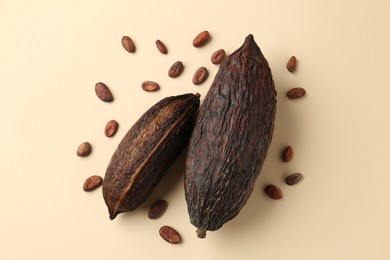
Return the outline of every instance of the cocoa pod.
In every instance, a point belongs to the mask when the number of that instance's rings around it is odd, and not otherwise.
[[[197,229],[198,237],[203,238],[208,230],[213,231],[219,229],[225,223],[236,216],[249,198],[266,157],[272,139],[276,109],[276,93],[270,68],[260,49],[254,40],[253,35],[248,35],[243,45],[233,53],[227,57],[220,67],[210,88],[200,108],[194,130],[190,139],[186,160],[185,179],[185,197],[191,222]]]
[[[114,219],[119,213],[131,211],[135,209],[143,203],[150,195],[172,163],[185,147],[190,137],[195,121],[195,115],[199,105],[199,94],[183,94],[183,95],[167,97],[158,102],[145,112],[128,131],[119,144],[112,157],[107,167],[103,184],[103,196],[109,212],[110,219]]]

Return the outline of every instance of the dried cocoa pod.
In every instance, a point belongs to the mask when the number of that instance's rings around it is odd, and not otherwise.
[[[195,115],[199,105],[199,94],[183,94],[183,95],[167,97],[158,102],[145,112],[130,129],[122,139],[112,157],[106,170],[103,186],[103,196],[109,212],[110,219],[113,219],[120,213],[134,210],[139,206],[147,199],[178,155],[182,152],[190,137],[195,121]]]
[[[209,90],[200,108],[195,127],[190,140],[186,161],[185,184],[185,196],[191,223],[197,228],[198,237],[203,238],[208,230],[213,231],[219,229],[225,223],[236,216],[249,198],[266,157],[272,139],[276,109],[276,94],[271,71],[267,62],[252,35],[248,35],[240,48],[226,58],[221,65]]]

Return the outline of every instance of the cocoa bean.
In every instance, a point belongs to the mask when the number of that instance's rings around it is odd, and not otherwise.
[[[167,207],[167,202],[163,200],[158,200],[151,206],[148,213],[148,217],[151,219],[156,219],[162,216],[162,215],[165,211]]]
[[[290,99],[298,99],[304,97],[306,93],[305,89],[298,87],[290,89],[287,93],[287,97]]]
[[[285,183],[289,185],[294,185],[298,183],[303,179],[303,175],[300,173],[295,173],[290,175],[285,178]]]
[[[211,37],[209,32],[207,31],[203,31],[196,36],[193,41],[193,46],[197,48],[200,47],[204,46],[209,41]]]
[[[226,54],[224,49],[220,49],[216,51],[212,54],[211,58],[211,62],[216,65],[221,63],[224,59],[226,55]]]
[[[169,243],[173,244],[177,244],[181,243],[181,237],[179,233],[173,228],[169,226],[164,226],[159,229],[159,233],[162,238]]]
[[[99,82],[95,84],[95,92],[99,99],[105,102],[112,102],[113,100],[113,96],[111,92],[105,83]]]
[[[157,49],[161,52],[159,53],[165,54],[169,53],[168,52],[166,45],[161,41],[160,40],[156,40],[156,42],[155,42]]]
[[[151,92],[158,91],[160,88],[159,84],[155,82],[151,81],[144,81],[141,86],[144,91]]]
[[[87,192],[94,190],[102,185],[103,180],[100,176],[94,175],[86,179],[83,186],[83,190]]]
[[[287,146],[287,148],[286,146],[282,152],[282,159],[284,162],[288,162],[292,160],[293,156],[293,150],[291,146]]]
[[[297,67],[297,61],[295,56],[291,56],[286,65],[287,70],[292,73],[295,72],[295,71]]]
[[[117,121],[115,120],[111,120],[106,124],[104,132],[107,137],[111,137],[115,135],[119,127],[119,125]]]
[[[283,198],[283,194],[280,188],[275,185],[271,184],[269,185],[267,185],[264,190],[265,194],[269,197],[276,200],[279,200]]]
[[[130,53],[134,53],[136,49],[135,45],[132,39],[128,36],[123,36],[121,40],[122,45],[124,49]]]
[[[199,67],[194,74],[192,79],[192,83],[195,85],[199,85],[203,83],[207,79],[209,74],[207,68],[203,67]]]
[[[183,71],[184,67],[182,62],[180,61],[175,62],[169,69],[168,72],[169,77],[174,78],[178,77],[179,76],[180,76]]]
[[[92,151],[92,147],[90,143],[88,142],[82,142],[84,143],[80,144],[77,150],[77,156],[82,157],[84,157],[90,155]]]

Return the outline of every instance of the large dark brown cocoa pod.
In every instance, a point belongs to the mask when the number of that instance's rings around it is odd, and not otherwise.
[[[188,142],[195,123],[195,115],[199,105],[199,94],[185,94],[165,98],[157,103],[144,113],[141,117],[131,128],[126,134],[118,146],[111,159],[107,168],[103,184],[103,196],[109,211],[109,215],[110,219],[114,219],[119,213],[131,211],[135,209],[139,206],[147,199],[175,159],[182,151]]]
[[[260,49],[254,40],[253,36],[249,35],[242,46],[224,60],[200,108],[194,130],[190,139],[188,152],[186,160],[185,187],[185,196],[191,223],[197,228],[198,237],[204,238],[207,230],[212,231],[219,229],[222,225],[236,216],[245,204],[252,193],[256,180],[260,173],[272,139],[276,109],[276,93],[270,68]]]

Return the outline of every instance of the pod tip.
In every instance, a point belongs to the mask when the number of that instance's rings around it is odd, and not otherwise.
[[[204,238],[206,237],[206,230],[204,230],[200,228],[199,227],[196,231],[198,237],[203,239]]]

